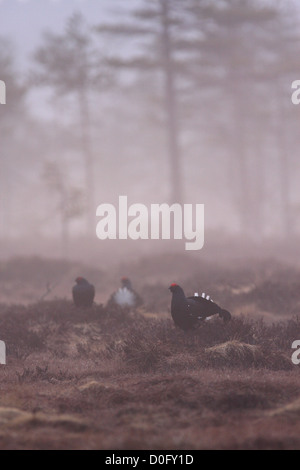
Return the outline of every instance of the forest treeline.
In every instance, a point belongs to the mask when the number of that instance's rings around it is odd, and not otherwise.
[[[95,237],[95,211],[98,204],[117,201],[119,195],[128,195],[130,202],[153,203],[158,202],[205,203],[205,226],[254,237],[294,235],[299,229],[300,194],[298,187],[299,109],[291,104],[291,83],[299,78],[299,11],[293,1],[233,0],[140,0],[134,7],[128,2],[105,22],[101,12],[91,25],[81,13],[74,12],[60,32],[45,31],[27,63],[27,71],[20,73],[17,51],[10,37],[0,37],[0,79],[6,83],[6,104],[0,107],[0,238],[38,236],[43,237],[60,236],[65,251],[70,234],[85,234]]]

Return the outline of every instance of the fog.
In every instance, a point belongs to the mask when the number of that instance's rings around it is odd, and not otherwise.
[[[299,148],[299,106],[292,104],[292,81],[299,79],[299,13],[293,1],[269,2],[261,0],[180,0],[131,1],[103,0],[70,1],[30,0],[25,2],[3,0],[0,4],[0,78],[6,85],[6,104],[0,104],[0,256],[31,255],[82,258],[94,263],[96,257],[107,262],[113,257],[117,261],[130,253],[137,255],[162,250],[184,251],[184,240],[101,240],[96,236],[97,206],[110,203],[118,209],[119,196],[127,196],[129,205],[141,204],[149,208],[151,204],[205,204],[205,242],[201,252],[210,253],[217,249],[219,253],[238,250],[249,256],[258,248],[270,256],[278,256],[285,247],[292,262],[300,231]]]

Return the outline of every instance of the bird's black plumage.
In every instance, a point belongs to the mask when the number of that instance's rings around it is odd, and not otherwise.
[[[75,281],[77,283],[73,286],[72,290],[72,294],[74,303],[77,307],[91,307],[93,304],[94,299],[95,295],[95,289],[93,285],[89,283],[86,279],[82,277],[78,277]]]
[[[231,315],[228,311],[223,309],[214,302],[205,298],[196,296],[186,297],[182,288],[176,284],[172,284],[169,288],[172,294],[171,309],[171,313],[174,323],[183,330],[187,330],[195,328],[199,323],[202,320],[213,315],[217,314],[226,322],[231,319]]]

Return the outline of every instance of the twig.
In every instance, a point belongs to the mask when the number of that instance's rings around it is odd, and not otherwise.
[[[60,282],[59,280],[58,282],[57,282],[51,286],[52,285],[48,282],[47,281],[46,287],[46,291],[39,299],[39,301],[41,301],[45,299],[47,295],[51,293]]]

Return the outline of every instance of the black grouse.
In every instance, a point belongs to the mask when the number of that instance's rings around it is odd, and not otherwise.
[[[75,280],[76,284],[73,286],[72,291],[73,298],[74,304],[78,307],[91,307],[93,304],[94,299],[95,295],[95,289],[93,285],[88,282],[85,278],[81,277],[77,277]]]
[[[203,297],[196,296],[186,297],[182,288],[174,282],[169,288],[172,294],[171,309],[171,313],[174,323],[183,330],[189,330],[195,328],[203,320],[213,315],[217,314],[222,318],[225,323],[231,319],[231,315],[228,311],[223,309],[211,300]]]
[[[121,287],[115,292],[111,296],[106,306],[109,307],[117,305],[123,308],[123,307],[136,308],[144,304],[142,299],[133,288],[130,280],[126,277],[121,277]]]

